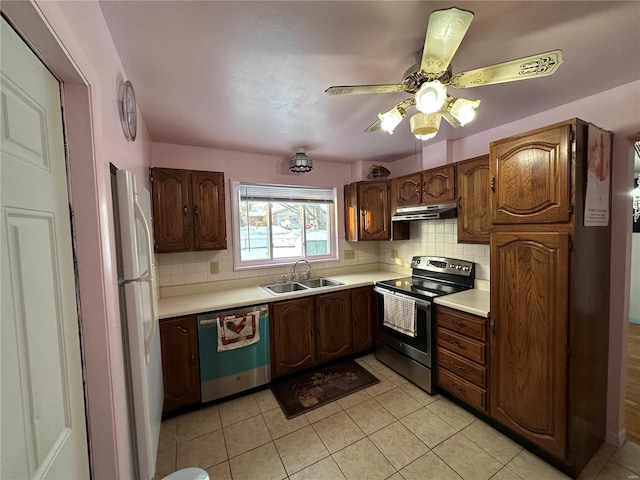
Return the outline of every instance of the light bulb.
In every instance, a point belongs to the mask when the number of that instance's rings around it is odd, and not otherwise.
[[[476,114],[475,110],[479,105],[481,101],[477,100],[474,101],[460,98],[461,99],[455,99],[451,104],[449,110],[451,114],[457,121],[461,127],[468,123],[474,119]]]
[[[386,131],[390,134],[393,134],[395,127],[400,124],[405,115],[405,110],[395,107],[389,111],[385,113],[379,113],[378,116],[381,122],[381,128]]]
[[[416,108],[420,111],[426,114],[434,113],[440,110],[446,100],[446,88],[443,84],[436,80],[437,81],[427,82],[422,85],[415,96]]]

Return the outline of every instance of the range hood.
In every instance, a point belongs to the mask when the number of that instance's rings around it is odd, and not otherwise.
[[[457,203],[447,203],[445,204],[430,205],[410,207],[404,207],[398,208],[396,213],[392,217],[392,221],[404,221],[427,220],[431,220],[445,218],[452,218],[456,216],[457,210]]]

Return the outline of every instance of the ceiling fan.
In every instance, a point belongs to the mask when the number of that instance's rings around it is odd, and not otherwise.
[[[451,60],[461,43],[474,17],[472,12],[455,8],[433,11],[429,18],[424,46],[421,56],[421,61],[411,67],[404,73],[402,83],[390,84],[329,87],[325,92],[331,95],[406,92],[416,95],[400,102],[387,112],[378,114],[378,120],[368,127],[364,132],[373,132],[382,129],[391,134],[405,116],[408,108],[414,107],[419,111],[410,118],[412,134],[423,141],[436,136],[442,117],[455,127],[463,126],[475,117],[475,110],[481,101],[452,97],[447,94],[446,86],[460,89],[542,77],[553,74],[563,62],[562,50],[554,50],[464,72],[452,74]]]

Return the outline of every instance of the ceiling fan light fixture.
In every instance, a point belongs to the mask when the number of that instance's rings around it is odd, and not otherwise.
[[[312,160],[303,152],[296,152],[290,161],[289,171],[293,173],[304,173],[308,172],[312,170],[313,166]]]
[[[391,135],[392,135],[395,129],[401,122],[405,115],[405,110],[401,108],[396,107],[384,113],[379,113],[378,116],[381,122],[380,128],[386,131]]]
[[[440,113],[425,114],[420,112],[413,115],[410,119],[411,132],[420,140],[426,140],[434,137],[438,132],[442,117]]]
[[[462,127],[472,121],[475,117],[476,113],[475,111],[480,104],[480,100],[470,100],[459,98],[460,99],[455,99],[449,104],[448,109],[450,113]]]
[[[422,85],[415,96],[416,108],[421,112],[425,114],[432,114],[439,111],[444,104],[447,98],[446,88],[440,81],[434,80],[436,81],[427,82]]]

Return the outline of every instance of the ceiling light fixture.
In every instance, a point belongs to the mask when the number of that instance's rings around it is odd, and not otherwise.
[[[415,95],[416,108],[423,113],[430,114],[437,112],[442,108],[447,98],[446,87],[441,82],[437,81],[426,82],[423,84]]]
[[[458,98],[448,97],[448,101],[444,111],[450,114],[454,121],[459,126],[463,126],[470,122],[474,119],[476,114],[475,110],[479,106],[480,102],[479,100],[469,100],[462,98]]]
[[[397,106],[387,112],[378,114],[378,117],[381,123],[379,127],[386,131],[390,134],[393,134],[395,127],[400,124],[406,113],[404,109]]]
[[[442,115],[439,113],[433,113],[428,115],[421,112],[418,112],[410,118],[410,124],[412,133],[421,140],[426,140],[434,137],[438,133]]]
[[[312,161],[303,151],[299,151],[291,158],[289,167],[289,171],[293,173],[305,173],[311,171],[313,167]]]

